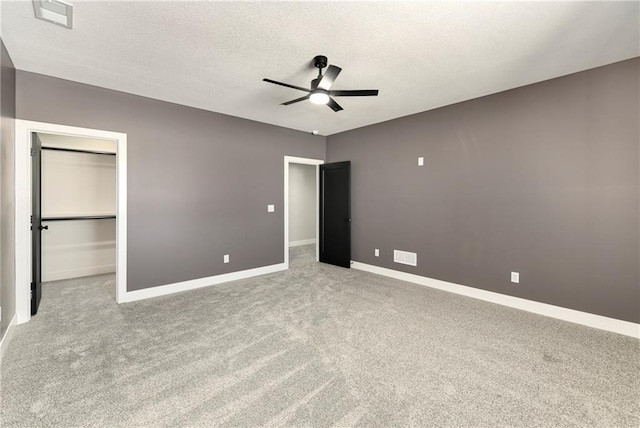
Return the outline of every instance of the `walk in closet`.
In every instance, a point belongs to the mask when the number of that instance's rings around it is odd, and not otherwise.
[[[42,229],[42,281],[46,282],[106,273],[115,272],[116,258],[116,142],[45,134],[38,134],[41,144],[41,197]]]

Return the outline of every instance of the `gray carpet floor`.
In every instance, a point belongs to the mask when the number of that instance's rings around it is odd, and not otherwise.
[[[312,247],[293,248],[290,271],[129,304],[115,305],[114,276],[108,275],[46,283],[40,313],[29,323],[18,326],[1,363],[0,425],[8,427],[70,426],[389,426],[625,426],[640,427],[640,348],[637,340],[354,270],[314,263]]]

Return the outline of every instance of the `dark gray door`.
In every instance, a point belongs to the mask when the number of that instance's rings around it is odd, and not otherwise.
[[[351,232],[350,195],[350,161],[320,165],[320,261],[326,263],[348,268],[350,267]]]
[[[32,209],[31,222],[32,244],[32,271],[31,294],[31,314],[34,315],[37,313],[42,294],[41,250],[41,238],[42,230],[48,228],[48,226],[42,226],[41,207],[41,143],[36,133],[32,133],[32,146],[31,150],[32,162]]]

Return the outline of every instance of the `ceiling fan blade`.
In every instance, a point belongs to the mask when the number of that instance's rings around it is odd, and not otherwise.
[[[330,88],[341,71],[341,68],[330,64],[318,85],[318,88],[326,90],[329,90]]]
[[[280,82],[265,78],[264,77],[263,81],[278,85],[295,89],[300,90],[307,92],[310,92],[310,89],[305,88]]]
[[[330,98],[328,103],[326,104],[335,112],[337,112],[343,110],[343,109],[336,101],[331,98]]]
[[[288,105],[302,101],[309,99],[310,95],[307,95],[300,98],[292,100],[287,102],[281,103],[281,105]]]
[[[331,90],[333,91],[329,91],[331,96],[377,96],[379,91],[377,90]]]

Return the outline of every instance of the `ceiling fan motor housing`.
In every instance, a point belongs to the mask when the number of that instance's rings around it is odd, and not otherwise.
[[[319,55],[314,57],[313,61],[314,65],[314,67],[321,69],[326,67],[328,62],[327,57],[322,55]]]

